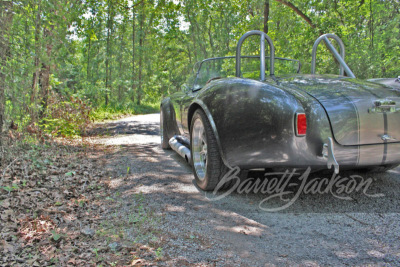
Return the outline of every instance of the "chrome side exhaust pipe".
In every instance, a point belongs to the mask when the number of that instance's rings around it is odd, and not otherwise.
[[[169,140],[169,144],[171,148],[175,151],[182,157],[190,164],[191,164],[191,152],[189,148],[188,148],[177,140],[175,137],[173,137]]]

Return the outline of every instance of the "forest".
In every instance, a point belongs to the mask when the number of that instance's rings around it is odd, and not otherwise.
[[[302,73],[310,73],[312,43],[323,33],[334,33],[344,41],[346,49],[346,61],[357,77],[362,79],[400,76],[400,4],[398,0],[361,0],[357,1],[317,0],[234,0],[228,1],[212,0],[83,0],[24,0],[18,1],[0,0],[0,131],[10,128],[35,132],[39,130],[55,135],[72,136],[81,135],[90,121],[106,118],[115,114],[130,114],[152,112],[157,110],[161,98],[180,89],[196,62],[209,57],[234,55],[236,43],[241,35],[250,30],[263,30],[274,40],[276,56],[297,59],[302,63]],[[317,63],[317,72],[337,73],[337,67],[327,49],[321,46]],[[258,55],[258,50],[248,47],[248,53]]]

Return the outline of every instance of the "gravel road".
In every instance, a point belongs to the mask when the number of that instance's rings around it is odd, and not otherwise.
[[[278,197],[267,199],[271,195],[260,193],[233,193],[219,200],[212,199],[224,193],[215,194],[202,192],[195,186],[192,171],[189,165],[173,151],[161,149],[159,143],[159,114],[135,116],[97,125],[94,132],[103,137],[93,138],[94,142],[114,147],[114,153],[107,156],[107,166],[115,178],[113,183],[124,201],[119,212],[121,217],[130,214],[134,194],[142,193],[148,208],[160,219],[156,227],[161,235],[164,257],[159,265],[274,266],[299,265],[304,266],[364,266],[368,265],[391,266],[400,266],[400,167],[383,174],[368,173],[340,172],[341,177],[356,177],[365,181],[369,178],[371,183],[366,193],[360,191],[347,194],[318,193],[314,194],[302,192],[288,208],[273,212],[265,209],[279,208],[288,203]],[[309,175],[308,180],[332,176],[330,172]],[[294,193],[282,197],[294,200]]]

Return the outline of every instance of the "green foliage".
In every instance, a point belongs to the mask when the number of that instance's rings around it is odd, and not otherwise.
[[[234,55],[236,43],[241,35],[250,30],[262,30],[264,25],[264,0],[234,0],[230,1],[212,0],[197,1],[193,0],[167,1],[129,1],[125,0],[72,2],[68,1],[23,1],[13,4],[13,24],[7,37],[10,45],[10,55],[1,70],[6,73],[5,102],[5,113],[7,122],[13,121],[22,127],[41,121],[46,132],[58,135],[72,136],[83,134],[88,118],[99,120],[110,119],[121,115],[153,112],[161,97],[178,91],[191,73],[194,63],[208,57]],[[335,33],[344,41],[346,48],[346,61],[358,78],[395,77],[399,76],[400,54],[400,6],[398,0],[335,1],[295,0],[289,1],[310,19],[314,27],[290,8],[277,1],[271,0],[267,32],[274,42],[277,56],[301,60],[303,73],[310,73],[311,49],[314,41],[321,33]],[[321,45],[318,50],[317,73],[338,73],[338,67],[325,47]],[[80,109],[79,99],[87,99],[94,111],[88,115],[81,111],[61,114],[62,109]],[[243,45],[243,54],[258,55],[258,42],[256,38]],[[49,87],[43,87],[45,65],[50,67]],[[40,118],[41,112],[45,107],[48,97],[46,116]],[[52,93],[56,94],[60,101],[55,101]],[[35,84],[33,77],[38,77]]]
[[[95,255],[97,259],[98,255],[99,257],[98,253],[99,249],[95,248],[93,249],[92,250]]]
[[[164,252],[163,254],[163,250],[162,247],[160,247],[155,250],[156,257],[158,260],[162,259]]]
[[[92,111],[90,116],[92,120],[99,121],[109,120],[117,118],[128,115],[141,114],[146,114],[159,112],[159,103],[145,103],[140,105],[132,104],[125,105],[109,106],[102,106]]]
[[[58,242],[65,236],[63,235],[58,233],[54,230],[52,230],[51,233],[52,233],[52,237],[53,241]]]
[[[5,190],[9,193],[10,193],[15,190],[18,190],[19,188],[17,184],[13,184],[10,186],[1,186],[0,188],[4,189]]]

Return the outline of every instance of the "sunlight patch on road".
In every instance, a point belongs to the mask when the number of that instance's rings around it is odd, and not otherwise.
[[[256,236],[259,237],[262,235],[263,231],[263,229],[246,225],[240,225],[231,227],[227,226],[220,226],[214,227],[217,229],[215,230],[224,231],[229,231],[234,233],[238,233],[246,235]]]
[[[92,142],[96,144],[103,144],[108,146],[121,145],[145,144],[155,143],[159,144],[160,142],[160,138],[159,136],[155,136],[140,134],[136,134],[134,135],[129,135],[115,136],[111,138],[106,138],[92,139]]]

